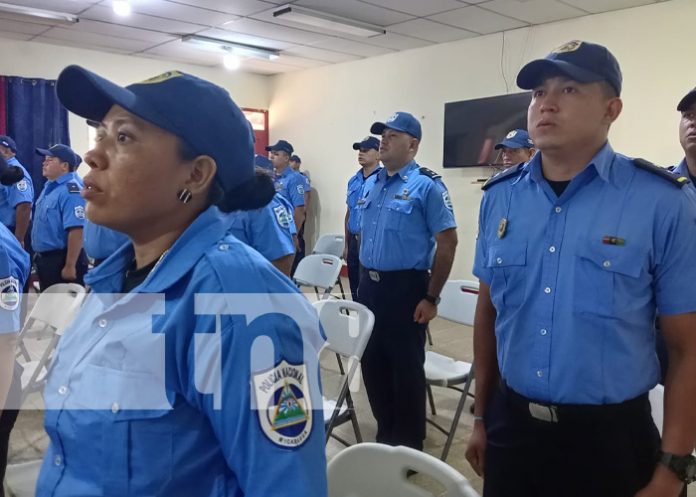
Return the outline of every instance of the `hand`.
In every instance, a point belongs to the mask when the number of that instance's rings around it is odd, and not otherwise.
[[[62,268],[61,273],[61,278],[68,281],[73,281],[77,279],[76,269],[75,266],[69,266],[67,265]]]
[[[484,425],[482,421],[475,421],[472,434],[465,452],[465,457],[478,476],[484,477],[484,470],[485,454],[487,442],[487,438]]]
[[[419,302],[416,308],[414,313],[413,320],[421,324],[427,324],[431,320],[437,315],[437,306],[428,301],[424,299]]]
[[[658,464],[651,480],[648,485],[635,494],[635,497],[679,497],[684,485],[671,470],[662,464]]]

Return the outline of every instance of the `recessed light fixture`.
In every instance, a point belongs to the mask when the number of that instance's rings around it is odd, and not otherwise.
[[[237,55],[233,53],[228,53],[223,55],[223,64],[226,69],[234,71],[238,69],[241,65],[241,58]]]
[[[351,35],[359,37],[371,37],[386,34],[384,27],[358,21],[314,10],[288,4],[278,8],[273,13],[273,17],[293,22]]]
[[[125,17],[130,15],[132,10],[129,0],[113,0],[113,11],[119,16]]]

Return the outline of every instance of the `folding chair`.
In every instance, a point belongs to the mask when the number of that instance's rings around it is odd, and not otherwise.
[[[21,397],[22,403],[29,394],[41,389],[45,380],[48,365],[64,329],[74,318],[86,295],[86,289],[80,285],[72,283],[63,283],[53,285],[40,294],[33,308],[27,317],[25,324],[18,334],[18,348],[17,355],[18,359],[24,359],[20,363],[24,369],[21,379],[22,393]],[[26,340],[35,337],[37,342],[42,341],[46,342],[38,359],[33,359],[26,344]]]
[[[332,436],[346,446],[350,445],[346,441],[332,433],[335,426],[351,421],[355,434],[356,442],[361,443],[362,439],[350,391],[350,386],[358,371],[362,355],[366,347],[372,332],[375,318],[373,313],[363,305],[349,300],[321,300],[313,304],[318,313],[320,322],[327,338],[324,348],[331,351],[348,360],[347,373],[342,376],[341,384],[335,399],[323,398],[323,406],[326,435],[326,442]]]
[[[429,423],[446,435],[447,439],[441,457],[443,461],[447,458],[461,414],[473,380],[473,363],[458,361],[451,357],[427,350],[424,367],[425,371],[428,397],[432,414],[436,415],[436,411],[432,393],[432,385],[450,388],[461,393],[449,431],[431,419],[427,419]],[[438,316],[455,323],[473,326],[474,317],[479,288],[478,282],[462,280],[449,280],[445,285],[441,294],[441,301],[438,307]],[[463,389],[456,386],[464,384]]]
[[[345,449],[336,455],[328,464],[328,497],[429,497],[439,496],[450,497],[479,497],[478,493],[471,487],[467,479],[456,470],[444,462],[428,454],[409,447],[399,446],[394,447],[375,443],[361,443]],[[434,493],[416,485],[407,478],[408,470],[414,470],[437,481],[445,488],[445,493]]]
[[[340,273],[341,267],[341,262],[339,257],[329,254],[313,254],[305,257],[300,261],[296,269],[293,279],[300,286],[309,286],[314,287],[318,298],[322,299],[330,297],[333,288]],[[320,297],[319,295],[318,288],[324,289],[324,294]]]
[[[341,234],[327,234],[321,236],[317,241],[313,250],[312,254],[330,254],[342,258],[345,245],[345,235]],[[339,272],[337,280],[342,297],[342,299],[345,299],[345,294]]]

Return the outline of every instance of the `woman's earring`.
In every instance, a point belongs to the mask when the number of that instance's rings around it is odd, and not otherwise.
[[[180,190],[177,195],[179,200],[180,201],[185,204],[186,204],[191,201],[192,195],[192,194],[188,189],[184,188],[184,189]]]

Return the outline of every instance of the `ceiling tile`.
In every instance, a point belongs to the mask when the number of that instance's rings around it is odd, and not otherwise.
[[[200,35],[219,39],[232,42],[280,50],[289,48],[297,44],[244,34],[221,29],[209,29],[197,33]]]
[[[256,19],[244,18],[226,24],[223,28],[228,31],[288,42],[295,44],[304,44],[309,45],[321,42],[330,38],[329,36],[306,30],[292,28]]]
[[[164,58],[193,64],[209,66],[222,66],[222,54],[198,49],[185,44],[179,41],[174,41],[156,47],[150,48],[138,54],[146,56],[155,56],[159,58]]]
[[[351,54],[364,57],[376,56],[394,52],[394,50],[387,48],[378,46],[370,45],[356,41],[335,37],[328,41],[322,41],[320,45],[323,48]]]
[[[592,13],[599,13],[609,11],[635,7],[655,3],[657,0],[561,0],[566,4],[573,6]]]
[[[24,41],[30,41],[35,35],[20,33],[5,31],[0,31],[0,38],[4,39],[8,39]]]
[[[453,11],[428,17],[433,20],[482,34],[488,34],[517,28],[528,25],[524,22],[514,19],[474,6],[469,6]]]
[[[431,42],[414,38],[391,32],[387,32],[386,34],[372,37],[366,40],[370,44],[396,50],[404,50],[431,45]]]
[[[240,16],[247,16],[267,9],[272,5],[267,2],[256,0],[236,0],[232,1],[228,0],[167,0],[171,3],[175,3],[197,7],[201,9],[208,9],[220,12],[223,12]]]
[[[266,61],[259,59],[248,59],[243,61],[240,70],[246,72],[250,72],[258,74],[267,75],[296,71],[300,69],[298,67],[276,63],[278,61]]]
[[[82,41],[52,38],[50,37],[38,36],[40,37],[35,37],[30,41],[53,45],[74,47],[84,49],[97,50],[101,52],[108,52],[122,54],[128,54],[133,53],[133,50],[127,48],[123,48],[113,45],[89,45]]]
[[[133,13],[126,19],[129,26],[168,33],[192,33],[201,30],[201,26],[195,24],[191,24],[175,20],[165,19],[158,17],[135,13]],[[124,18],[117,16],[110,7],[103,6],[94,6],[84,12],[80,17],[86,19],[113,23],[114,24],[124,24]]]
[[[48,30],[50,26],[39,24],[19,22],[14,20],[2,19],[2,15],[0,13],[0,31],[21,34],[36,35]]]
[[[406,21],[413,18],[414,16],[372,5],[358,0],[297,0],[294,4],[305,7],[355,20],[369,23],[381,26],[386,26]]]
[[[415,19],[407,22],[389,26],[388,31],[415,37],[433,42],[440,43],[469,38],[477,35],[477,33],[435,22],[427,19]]]
[[[319,48],[306,46],[299,46],[290,49],[284,52],[286,55],[302,57],[328,62],[343,62],[361,59],[358,56],[336,52]]]
[[[311,59],[293,56],[289,55],[281,54],[279,58],[271,62],[277,63],[276,62],[282,65],[292,66],[300,68],[310,68],[322,66],[329,63],[321,61],[315,59]]]
[[[420,0],[363,0],[365,3],[383,7],[420,17],[424,17],[438,13],[456,9],[462,7],[462,3],[457,0],[430,0],[426,1]]]
[[[140,0],[133,3],[133,12],[191,23],[214,27],[219,26],[227,22],[238,19],[240,17],[231,14],[214,11],[171,2],[164,0]],[[121,22],[128,22],[128,18],[121,18]]]
[[[135,28],[127,26],[85,19],[66,29],[79,32],[103,34],[123,38],[151,42],[151,44],[162,43],[175,39],[176,37],[159,32]]]
[[[3,0],[3,3],[6,3],[31,7],[39,9],[50,10],[67,13],[76,14],[99,2],[101,0]]]
[[[112,48],[119,51],[135,52],[146,49],[152,46],[152,42],[110,36],[103,34],[75,31],[71,29],[57,28],[51,28],[42,35],[42,37],[58,40],[68,41],[81,44],[82,48],[104,50],[102,49]]]
[[[586,12],[554,0],[527,0],[523,2],[519,1],[501,0],[492,0],[481,5],[481,7],[489,10],[533,24],[539,24],[577,17],[587,14]]]

